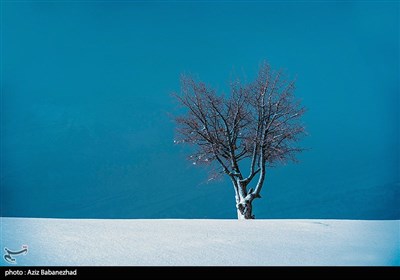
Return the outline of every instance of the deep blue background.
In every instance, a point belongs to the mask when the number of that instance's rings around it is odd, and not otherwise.
[[[300,156],[301,162],[270,170],[262,193],[263,199],[255,201],[255,213],[257,218],[331,218],[386,219],[400,218],[399,165],[399,2],[335,2],[267,3],[225,2],[221,3],[125,2],[2,2],[1,164],[1,215],[31,217],[130,218],[235,218],[233,190],[228,180],[206,185],[207,173],[185,161],[184,148],[173,144],[174,126],[167,115],[177,109],[170,96],[171,91],[179,90],[179,75],[183,72],[193,73],[220,89],[225,89],[231,77],[237,75],[253,79],[261,61],[267,59],[274,68],[282,68],[298,80],[296,93],[308,110],[304,118],[309,134],[302,145],[312,148]]]

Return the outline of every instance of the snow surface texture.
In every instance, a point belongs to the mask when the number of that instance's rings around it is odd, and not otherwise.
[[[128,266],[139,265],[150,266],[167,265],[206,265],[243,266],[290,265],[400,265],[400,221],[324,220],[258,220],[248,221],[226,220],[96,220],[1,218],[1,248],[4,255],[4,247],[13,250],[20,250],[24,244],[29,246],[28,254],[16,256],[17,265],[124,265]],[[1,265],[9,265],[2,256]]]

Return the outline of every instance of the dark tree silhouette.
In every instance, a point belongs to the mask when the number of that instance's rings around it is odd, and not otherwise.
[[[255,198],[261,198],[260,193],[265,181],[267,168],[290,160],[295,161],[295,154],[303,150],[295,145],[304,132],[304,125],[299,121],[305,110],[294,97],[295,82],[284,79],[282,71],[273,71],[268,64],[264,63],[260,68],[257,76],[254,82],[246,84],[236,81],[231,83],[231,92],[229,96],[218,95],[214,89],[202,82],[196,81],[192,76],[181,76],[181,92],[173,95],[187,111],[185,115],[176,118],[177,128],[177,136],[176,143],[186,143],[194,146],[194,152],[188,157],[194,164],[206,164],[212,166],[229,177],[234,187],[238,219],[255,219],[252,210],[252,203]],[[255,181],[253,189],[248,187]],[[249,171],[244,174],[244,168]]]

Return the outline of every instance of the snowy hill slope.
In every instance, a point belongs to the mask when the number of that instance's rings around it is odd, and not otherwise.
[[[19,250],[24,245],[28,245],[28,254],[16,256],[18,265],[171,265],[335,265],[400,265],[400,221],[311,220],[261,220],[247,221],[225,220],[89,220],[1,218],[1,241],[2,253],[5,246],[11,250]],[[2,258],[1,265],[10,265]]]

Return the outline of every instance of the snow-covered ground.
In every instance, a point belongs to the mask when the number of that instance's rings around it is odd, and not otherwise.
[[[238,265],[242,266],[287,265],[400,265],[400,221],[324,220],[258,220],[248,221],[226,220],[116,220],[48,219],[1,218],[1,247],[4,254],[4,246],[11,250],[20,250],[23,245],[28,245],[28,254],[15,256],[18,265],[184,265]],[[1,265],[8,265],[2,256]]]

